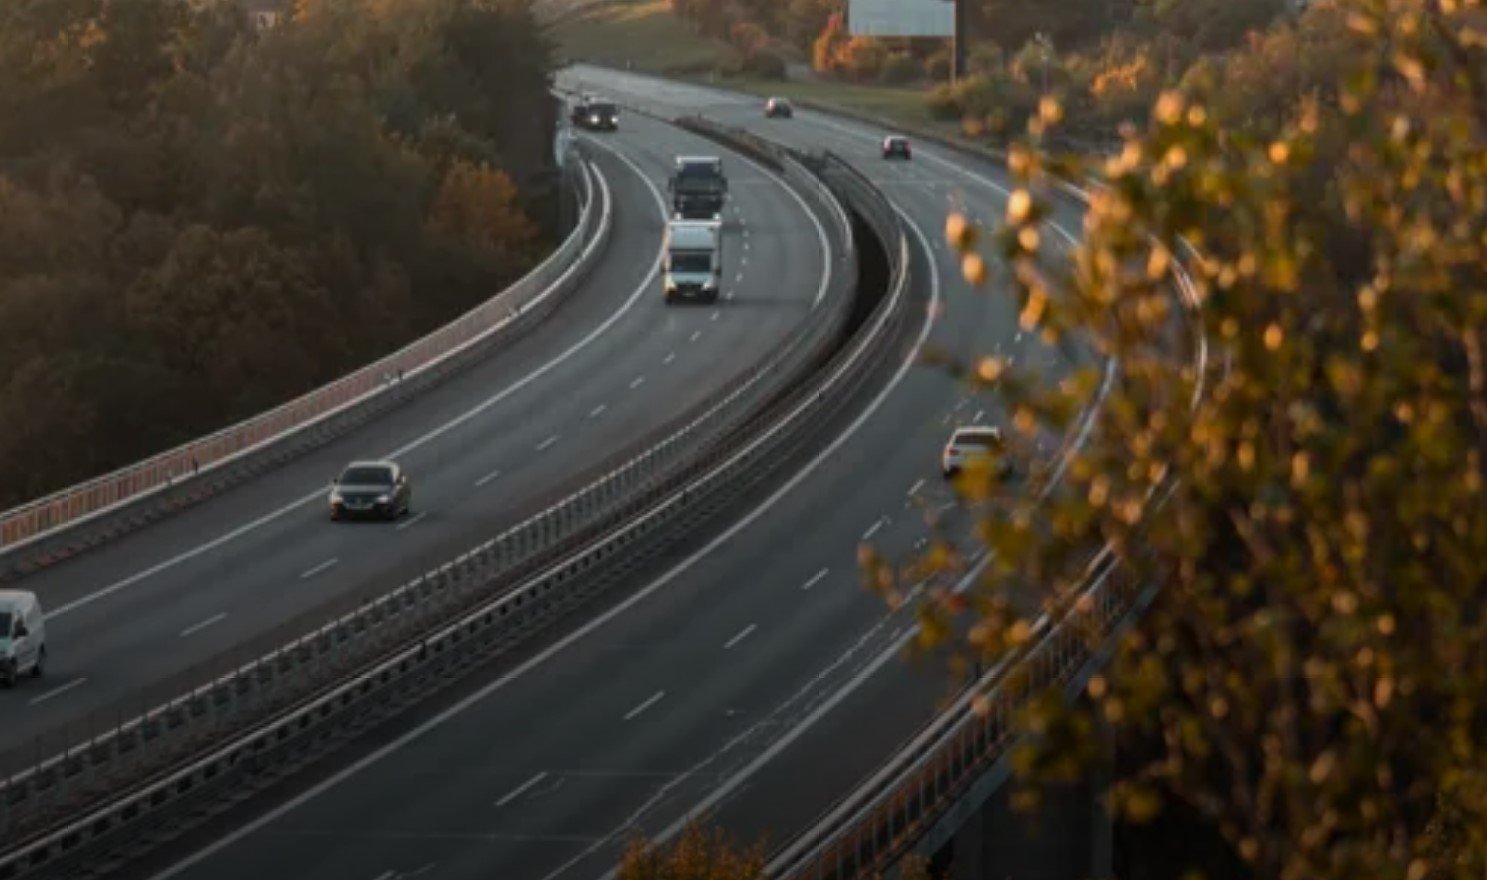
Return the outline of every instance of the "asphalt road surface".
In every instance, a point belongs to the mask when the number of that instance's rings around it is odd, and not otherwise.
[[[939,450],[956,424],[1007,422],[995,391],[975,396],[942,371],[912,364],[912,353],[877,396],[775,492],[754,502],[730,529],[612,608],[444,710],[409,722],[405,733],[157,875],[223,880],[280,876],[450,880],[595,878],[611,870],[629,833],[666,834],[691,810],[713,805],[729,828],[779,841],[830,805],[930,716],[949,685],[941,669],[911,667],[896,656],[913,623],[908,607],[893,612],[860,585],[855,558],[864,541],[896,557],[911,553],[927,533],[926,517],[954,513],[954,500],[937,471]],[[1002,279],[975,291],[960,281],[958,259],[941,244],[945,211],[958,205],[983,222],[1001,217],[1010,184],[1000,170],[919,144],[913,162],[883,162],[877,153],[880,131],[802,111],[792,120],[763,120],[761,101],[581,67],[566,74],[567,84],[736,122],[800,146],[833,149],[868,174],[900,209],[912,228],[917,294],[926,304],[913,317],[917,342],[967,357],[995,352],[1056,382],[1076,366],[1114,369],[1082,354],[1073,364],[1020,331]],[[1040,454],[1056,457],[1064,442],[1081,443],[1082,420],[1068,437],[1048,437]],[[1057,214],[1065,245],[1079,227],[1079,211],[1072,207]]]
[[[46,678],[0,694],[0,751],[25,744],[71,725],[70,734],[178,694],[194,666],[326,605],[371,591],[386,591],[496,533],[533,502],[678,416],[757,361],[800,323],[834,278],[825,248],[836,224],[830,214],[818,218],[776,178],[736,156],[724,154],[731,195],[725,230],[725,298],[715,306],[664,306],[656,270],[661,244],[665,182],[675,153],[720,152],[712,143],[640,117],[628,116],[620,132],[596,136],[591,149],[612,189],[617,211],[610,244],[581,290],[517,343],[436,389],[320,450],[168,520],[32,577],[21,585],[38,591],[48,614],[49,665]],[[396,523],[331,523],[325,501],[328,482],[350,460],[387,456],[401,460],[413,480],[413,514]]]

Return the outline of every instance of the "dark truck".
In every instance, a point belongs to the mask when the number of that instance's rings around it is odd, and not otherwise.
[[[675,161],[675,169],[672,177],[668,182],[668,189],[671,194],[673,215],[683,219],[698,219],[717,220],[721,218],[727,191],[727,183],[720,158],[707,156],[678,156]]]
[[[575,126],[592,130],[618,130],[618,109],[616,103],[591,96],[583,96],[572,106],[571,119]]]

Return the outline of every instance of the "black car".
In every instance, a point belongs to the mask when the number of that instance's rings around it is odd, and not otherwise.
[[[407,476],[399,465],[390,461],[361,461],[351,463],[332,484],[328,500],[332,521],[345,518],[368,517],[391,520],[408,513],[411,508],[411,485]]]
[[[793,107],[789,100],[781,97],[770,97],[765,106],[765,114],[767,118],[793,118]]]
[[[883,159],[901,158],[905,160],[911,159],[911,146],[908,138],[900,135],[891,135],[884,138],[882,145],[882,155]]]
[[[600,131],[615,131],[618,127],[618,108],[614,102],[590,98],[584,98],[573,105],[571,116],[573,124],[582,128]]]

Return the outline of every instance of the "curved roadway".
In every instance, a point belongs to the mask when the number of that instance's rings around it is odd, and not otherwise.
[[[156,876],[225,879],[282,876],[449,880],[593,878],[607,874],[631,830],[668,835],[688,812],[711,807],[733,831],[779,839],[792,833],[875,767],[932,712],[945,687],[941,670],[917,670],[897,660],[913,622],[908,607],[891,613],[857,581],[855,554],[865,540],[892,556],[911,553],[926,533],[924,513],[954,507],[937,469],[937,455],[953,423],[1006,420],[994,394],[974,398],[941,371],[912,367],[912,352],[877,396],[786,483],[745,511],[735,525],[615,606],[447,708],[412,720],[346,767],[176,862]],[[919,145],[914,162],[884,164],[876,155],[880,131],[801,111],[793,121],[763,121],[755,99],[581,67],[566,74],[570,84],[743,124],[803,147],[830,147],[869,174],[898,206],[911,226],[919,296],[937,305],[915,311],[916,348],[929,343],[964,356],[996,352],[1058,380],[1072,366],[1017,330],[1015,308],[1005,294],[969,290],[959,279],[957,258],[938,243],[947,206],[963,204],[982,221],[1001,216],[1008,184],[1002,171]],[[1079,229],[1079,212],[1069,207],[1056,217],[1065,230]],[[1079,442],[1078,427],[1069,438],[1047,438],[1050,457],[1064,440]]]
[[[516,343],[405,406],[278,470],[168,520],[32,577],[25,585],[39,592],[48,613],[49,665],[47,678],[0,694],[0,752],[23,745],[28,755],[50,751],[47,740],[33,751],[29,740],[65,725],[93,729],[181,691],[194,666],[250,641],[262,642],[302,614],[400,584],[500,530],[529,503],[571,480],[576,470],[602,462],[698,402],[755,361],[798,324],[829,283],[831,261],[824,252],[832,220],[816,217],[779,180],[739,157],[724,154],[732,186],[725,245],[725,300],[715,307],[663,306],[656,272],[663,221],[662,194],[673,154],[719,150],[704,140],[633,115],[617,134],[599,136],[590,151],[610,184],[616,205],[612,238],[594,271],[564,305]],[[396,456],[410,472],[414,486],[414,514],[395,524],[331,524],[323,507],[327,483],[349,459]]]

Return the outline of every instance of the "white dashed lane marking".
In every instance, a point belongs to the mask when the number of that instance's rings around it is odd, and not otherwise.
[[[29,700],[29,704],[33,706],[52,699],[76,688],[85,683],[88,679],[80,677]]]
[[[496,802],[496,807],[502,807],[514,800],[544,780],[548,775],[546,771],[538,773],[521,785],[504,796]]]
[[[634,719],[660,701],[666,696],[666,691],[659,691],[637,706],[624,716],[624,721],[629,721]]]
[[[801,590],[808,590],[826,578],[829,572],[829,568],[823,568],[803,584]]]
[[[224,611],[182,630],[179,635],[183,638],[188,637],[220,622],[228,615]]]
[[[724,650],[730,650],[749,636],[757,628],[757,624],[750,624],[730,639],[724,646]]]
[[[306,570],[300,576],[300,580],[306,580],[314,577],[328,570],[338,564],[338,559],[334,558]]]

